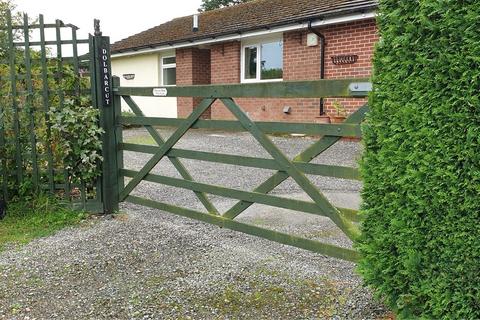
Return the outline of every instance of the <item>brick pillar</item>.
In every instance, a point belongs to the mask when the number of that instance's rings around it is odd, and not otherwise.
[[[193,85],[210,84],[211,80],[211,73],[210,50],[208,49],[188,48],[176,49],[177,81],[177,85]],[[202,98],[184,98],[180,97],[177,102],[178,110],[178,118],[186,118],[200,102]],[[210,119],[211,115],[211,111],[209,108],[201,117],[205,119]]]

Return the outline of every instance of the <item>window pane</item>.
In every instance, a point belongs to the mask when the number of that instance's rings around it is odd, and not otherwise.
[[[175,64],[176,62],[176,57],[165,57],[167,58],[163,58],[163,65],[170,64]]]
[[[261,80],[272,79],[283,79],[283,42],[281,41],[270,43],[266,43],[261,45]]]
[[[164,68],[163,71],[163,85],[175,85],[176,83],[176,68]]]
[[[245,79],[256,79],[257,69],[257,47],[246,47],[245,50]]]

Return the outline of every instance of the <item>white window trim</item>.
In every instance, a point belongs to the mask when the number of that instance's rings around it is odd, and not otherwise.
[[[177,86],[176,85],[166,85],[165,86],[163,77],[164,71],[163,73],[164,69],[168,69],[175,68],[176,70],[176,63],[167,64],[163,64],[163,60],[167,58],[175,58],[176,56],[175,54],[172,54],[168,55],[160,56],[160,86],[171,87]]]
[[[283,81],[283,77],[280,79],[269,79],[261,80],[261,67],[258,66],[258,62],[261,61],[261,46],[262,44],[280,41],[283,43],[283,36],[281,37],[267,38],[259,39],[253,42],[251,40],[249,41],[242,42],[241,49],[241,67],[240,65],[241,71],[241,83],[248,83],[271,82],[279,82]],[[257,47],[257,73],[255,79],[245,79],[245,47]],[[283,71],[284,66],[283,64],[282,69]],[[283,50],[282,53],[283,55]]]

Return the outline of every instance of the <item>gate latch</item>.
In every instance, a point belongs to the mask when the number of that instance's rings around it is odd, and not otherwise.
[[[355,95],[365,95],[365,93],[372,91],[372,83],[370,82],[355,82],[357,83],[352,83],[349,85],[349,89],[352,94]]]

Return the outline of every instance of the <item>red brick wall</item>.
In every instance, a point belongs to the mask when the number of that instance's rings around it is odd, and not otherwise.
[[[240,83],[240,65],[241,43],[237,41],[233,42],[213,45],[210,50],[211,54],[211,84],[232,83]]]
[[[194,48],[176,49],[177,80],[177,85],[192,85],[209,84],[211,80],[210,50]],[[178,98],[177,106],[178,110],[178,118],[186,118],[200,102],[202,100],[198,98]],[[210,118],[210,110],[208,110],[201,116],[204,118]]]
[[[194,85],[207,84],[211,84],[211,57],[210,50],[206,49],[200,50],[202,49],[196,49],[194,53],[195,55],[193,61],[193,81],[192,81]]]
[[[332,28],[328,28],[322,31],[326,38],[327,43],[326,48],[326,71],[325,75],[327,79],[337,78],[368,77],[371,75],[373,51],[375,43],[378,41],[378,35],[375,20],[370,20],[338,25]],[[332,107],[332,101],[336,100],[344,105],[349,114],[357,109],[365,103],[366,99],[327,99],[326,104],[326,113],[331,114],[336,112]],[[331,56],[342,54],[355,54],[359,55],[357,63],[350,65],[334,65],[331,59]]]
[[[369,20],[340,24],[317,29],[326,36],[326,44],[325,75],[327,79],[357,77],[369,77],[371,72],[371,61],[374,45],[378,38],[375,20]],[[200,50],[196,49],[177,49],[177,84],[193,84],[208,83],[208,77],[198,74],[210,68],[211,74],[209,81],[213,84],[232,83],[240,83],[240,55],[241,43],[237,41],[213,45],[210,50],[210,60],[205,51],[196,57]],[[319,114],[319,99],[249,99],[244,98],[235,100],[255,120],[289,121],[296,122],[315,122]],[[284,33],[284,80],[313,80],[320,79],[320,60],[321,50],[320,46],[306,47],[306,39],[308,30]],[[348,113],[355,111],[358,107],[364,104],[365,99],[325,99],[325,113],[335,113],[331,103],[336,100],[344,105]],[[355,54],[360,57],[354,65],[334,65],[331,56],[341,54]],[[211,119],[230,119],[234,116],[220,103],[216,103],[211,110]],[[185,117],[192,109],[192,99],[179,98],[179,117]],[[283,114],[283,108],[289,105],[292,109],[291,114]],[[200,67],[203,63],[206,67]]]
[[[378,39],[376,26],[374,20],[369,20],[330,26],[318,30],[326,36],[325,78],[369,77],[371,72],[371,60],[373,52],[373,46]],[[289,121],[296,122],[315,122],[319,114],[319,99],[243,99],[235,99],[241,107],[255,120]],[[321,50],[320,46],[309,47],[305,44],[308,30],[284,33],[284,80],[313,80],[320,79],[320,60]],[[212,48],[212,83],[240,83],[240,43],[236,42],[222,45],[217,45]],[[336,100],[345,106],[346,112],[351,113],[365,103],[365,99],[325,99],[325,110],[327,114],[335,114],[332,102]],[[354,65],[334,65],[330,57],[339,54],[356,54],[360,57]],[[230,119],[234,116],[223,106],[216,104],[212,111],[212,119]],[[284,114],[283,109],[289,105],[292,109],[291,114]]]
[[[307,47],[306,40],[307,31],[299,31],[295,32],[285,33],[283,38],[284,42],[284,50],[283,54],[284,60],[284,80],[316,80],[320,79],[320,61],[321,49],[320,45],[312,47]]]

